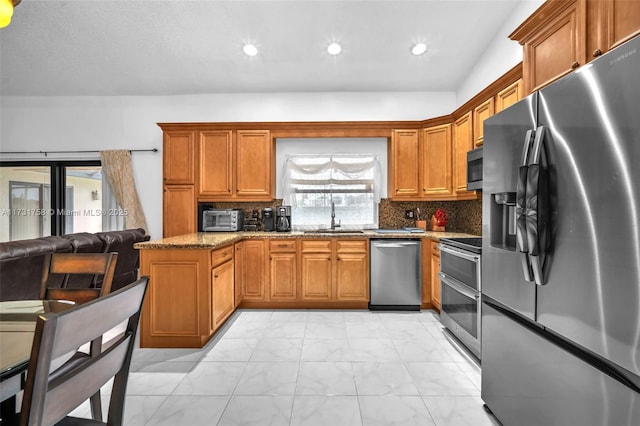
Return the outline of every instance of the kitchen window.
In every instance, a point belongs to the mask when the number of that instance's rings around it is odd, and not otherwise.
[[[0,235],[0,241],[10,241],[35,238],[52,235],[60,235],[77,232],[88,232],[93,233],[102,231],[124,229],[124,218],[120,216],[112,216],[103,214],[118,207],[106,181],[102,177],[102,169],[100,161],[62,161],[42,162],[16,161],[14,162],[0,162]]]
[[[331,219],[331,205],[335,204],[335,218],[344,228],[378,228],[378,205],[380,201],[381,179],[380,165],[377,156],[370,154],[306,154],[286,156],[282,182],[283,190],[283,203],[292,206],[292,222],[295,229],[307,229],[327,227]]]

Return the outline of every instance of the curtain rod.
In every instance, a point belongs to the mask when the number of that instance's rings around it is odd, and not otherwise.
[[[58,154],[81,153],[99,153],[101,150],[70,150],[66,151],[60,150],[53,150],[49,151],[20,151],[4,152],[0,152],[0,155],[5,154],[44,154],[46,158],[47,154]],[[137,152],[158,152],[158,148],[153,148],[151,149],[130,149],[129,151],[130,153]]]

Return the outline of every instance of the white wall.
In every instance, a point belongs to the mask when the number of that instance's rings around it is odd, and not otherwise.
[[[459,87],[457,93],[457,108],[463,104],[522,60],[522,47],[518,42],[510,40],[508,36],[546,0],[522,0],[503,24],[498,30],[494,38],[482,54],[466,80]]]
[[[155,123],[162,122],[287,121],[342,121],[419,120],[451,113],[457,105],[454,92],[346,93],[293,93],[225,94],[145,97],[0,97],[0,151],[79,150],[162,148],[162,131]],[[154,239],[162,237],[162,152],[156,153],[137,153],[133,155],[135,177],[139,190],[148,225],[148,231]],[[2,155],[0,161],[35,157],[26,155],[12,156]],[[80,158],[97,158],[97,155],[81,155]],[[61,157],[50,154],[49,159]]]

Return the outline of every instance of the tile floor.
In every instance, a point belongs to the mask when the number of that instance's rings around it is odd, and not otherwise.
[[[298,426],[403,425],[471,426],[498,425],[482,408],[479,367],[453,345],[444,334],[436,314],[432,311],[404,313],[394,312],[297,310],[293,311],[238,310],[209,344],[201,349],[137,349],[134,354],[127,393],[125,425],[169,425],[173,426],[206,425],[277,425]],[[73,414],[88,416],[88,403]],[[107,386],[103,392],[105,403],[110,390]]]

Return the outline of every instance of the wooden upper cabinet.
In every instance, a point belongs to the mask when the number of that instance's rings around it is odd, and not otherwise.
[[[202,196],[217,196],[228,197],[232,195],[233,181],[233,166],[234,156],[233,131],[198,131],[199,149],[199,189],[198,194]]]
[[[422,152],[422,195],[426,197],[434,196],[439,197],[448,196],[452,195],[452,165],[451,128],[451,124],[447,124],[423,129]]]
[[[526,94],[530,93],[550,83],[586,63],[586,30],[587,26],[586,13],[586,0],[555,0],[546,2],[512,33],[509,37],[523,45],[523,77]]]
[[[274,174],[275,170],[274,150],[274,145],[269,130],[237,130],[236,151],[236,162],[235,166],[236,174],[236,196],[245,199],[269,201],[273,199]]]
[[[597,57],[620,44],[639,34],[640,34],[640,2],[637,0],[600,0],[596,1],[587,1],[587,9],[588,31],[587,47],[588,59]]]
[[[483,127],[484,121],[495,113],[494,102],[494,98],[492,97],[486,101],[481,104],[474,109],[473,118],[473,123],[474,131],[473,133],[474,147],[479,147],[483,145],[484,141],[484,136]]]
[[[165,238],[195,232],[197,231],[196,212],[196,198],[194,185],[165,185],[163,191],[163,237]]]
[[[419,130],[412,129],[408,130],[393,130],[390,144],[389,163],[390,167],[389,192],[392,199],[411,198],[419,197],[421,194],[419,182],[420,140],[419,142],[420,134]]]
[[[499,112],[503,110],[516,103],[524,97],[524,92],[523,81],[524,80],[520,79],[499,92],[496,96],[495,113]]]
[[[458,195],[468,193],[466,188],[467,180],[467,152],[473,148],[472,117],[472,112],[471,111],[456,120],[453,126],[453,166],[454,170],[453,181],[453,190]]]
[[[196,152],[195,139],[195,135],[193,131],[166,131],[163,135],[163,179],[165,184],[195,184],[195,156]]]

